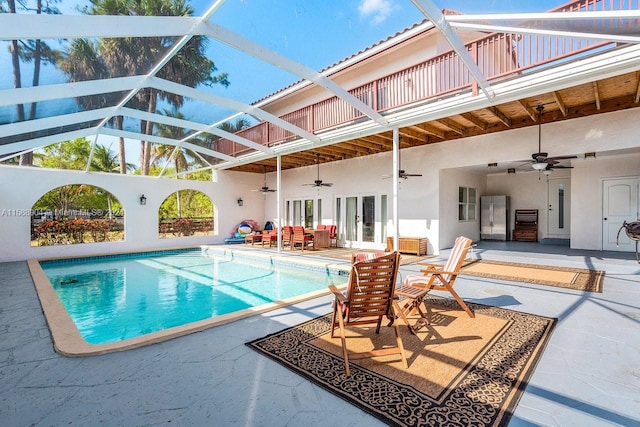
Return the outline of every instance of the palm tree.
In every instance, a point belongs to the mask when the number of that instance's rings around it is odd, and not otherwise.
[[[60,62],[60,67],[67,75],[70,82],[104,79],[113,76],[113,70],[105,63],[101,52],[103,48],[101,43],[83,39],[74,39],[71,43],[64,57]],[[115,92],[77,98],[77,101],[83,108],[88,110],[113,105],[123,98],[124,94],[120,92]],[[125,147],[125,142],[123,137],[118,137],[119,153],[119,159],[120,173],[125,174],[127,170]],[[123,129],[123,116],[116,116],[113,120],[118,131]]]
[[[22,88],[22,78],[20,65],[20,61],[33,62],[34,66],[32,86],[39,86],[40,74],[42,62],[55,64],[60,54],[55,50],[50,49],[48,45],[38,39],[36,40],[22,41],[14,40],[10,41],[10,50],[12,61],[14,84],[15,88]],[[58,0],[47,1],[43,8],[42,0],[37,0],[35,8],[36,14],[56,14],[60,12],[55,8],[50,5]],[[33,163],[33,153],[30,152],[21,154],[19,164],[22,166],[31,166]],[[23,104],[16,104],[17,121],[24,121],[26,117]],[[29,115],[29,120],[36,119],[36,103],[32,102],[30,106]],[[15,0],[7,0],[9,13],[17,13]],[[21,6],[26,10],[28,10],[27,2],[21,2]]]
[[[176,37],[143,37],[133,38],[106,39],[100,42],[102,58],[114,77],[118,75],[139,75],[147,73],[176,41]],[[214,75],[217,70],[214,63],[204,55],[207,38],[200,36],[194,36],[187,43],[158,73],[159,77],[192,87],[200,85],[229,84],[226,73]],[[124,0],[120,2],[109,0],[94,0],[84,12],[91,14],[150,16],[192,16],[194,12],[191,6],[180,0],[154,0],[148,1]],[[156,113],[159,101],[164,101],[176,108],[182,107],[184,100],[182,96],[158,91],[149,87],[138,92],[136,98],[131,100],[129,105],[133,108],[144,106],[149,113]],[[149,141],[141,141],[141,174],[148,175],[151,162],[151,145]],[[141,120],[140,125],[141,132],[149,135],[153,134],[154,123]]]
[[[111,150],[111,147],[106,147],[102,145],[96,145],[94,151],[90,167],[91,170],[111,173],[121,171],[122,169],[118,159],[118,155]],[[109,219],[113,218],[112,202],[111,193],[107,191],[106,194],[107,198],[108,214]],[[131,164],[128,164],[124,167],[129,170],[134,168],[135,166]]]

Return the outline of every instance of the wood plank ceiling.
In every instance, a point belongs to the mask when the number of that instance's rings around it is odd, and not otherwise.
[[[625,74],[523,99],[419,124],[400,129],[400,149],[436,143],[441,143],[457,139],[537,125],[537,105],[545,106],[541,122],[548,123],[627,109],[640,107],[640,71]],[[312,165],[317,161],[323,163],[348,159],[375,154],[392,150],[392,131],[387,131],[379,134],[282,156],[282,170]],[[276,157],[232,168],[230,170],[259,173],[276,171]]]

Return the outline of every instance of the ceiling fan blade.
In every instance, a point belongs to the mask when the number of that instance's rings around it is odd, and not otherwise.
[[[558,160],[573,159],[577,159],[578,157],[574,155],[572,156],[553,156],[548,158],[548,160]]]

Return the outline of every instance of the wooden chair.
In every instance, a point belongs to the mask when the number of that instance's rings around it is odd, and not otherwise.
[[[270,247],[277,245],[278,231],[278,227],[274,228],[270,231],[262,236],[262,247],[266,244]]]
[[[329,225],[328,227],[329,229],[329,233],[330,245],[331,247],[334,243],[336,248],[337,246],[337,238],[336,225]]]
[[[293,231],[290,245],[292,250],[294,250],[296,245],[300,244],[302,252],[304,250],[306,245],[310,243],[313,239],[313,237],[305,234],[303,226],[293,226]]]
[[[253,234],[249,234],[245,235],[245,245],[249,243],[250,242],[252,246],[253,246],[255,242],[261,242],[264,234],[260,233],[261,234],[251,233]]]
[[[406,316],[415,310],[419,312],[422,317],[428,320],[420,308],[424,298],[429,291],[434,290],[446,291],[450,293],[460,306],[472,319],[475,315],[453,288],[455,280],[459,273],[468,251],[472,243],[471,239],[461,236],[456,239],[450,254],[449,258],[444,266],[430,263],[416,263],[419,265],[427,266],[427,268],[422,270],[422,275],[411,274],[406,276],[402,287],[398,288],[396,295],[407,299],[402,311],[398,313],[403,319],[411,331],[414,332],[412,328],[409,324]]]
[[[281,240],[283,249],[285,245],[287,245],[291,246],[291,242],[293,233],[293,227],[291,226],[283,226],[282,229],[282,240]]]
[[[358,359],[395,354],[399,354],[406,369],[408,366],[403,345],[397,325],[393,324],[396,340],[396,346],[376,349],[360,353],[350,352],[347,347],[347,335],[344,328],[371,325],[376,325],[376,335],[380,330],[381,322],[383,317],[393,318],[394,308],[399,309],[394,299],[394,291],[400,257],[400,253],[394,252],[389,254],[362,261],[353,262],[348,285],[346,296],[333,285],[328,286],[335,299],[333,307],[331,334],[334,338],[336,328],[339,328],[345,367],[346,375],[350,376],[349,361]]]

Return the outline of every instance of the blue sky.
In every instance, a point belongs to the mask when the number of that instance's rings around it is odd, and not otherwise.
[[[212,16],[211,21],[304,65],[315,70],[323,69],[424,19],[424,17],[409,0],[227,0],[219,10]],[[220,71],[228,73],[231,84],[228,88],[216,87],[211,90],[220,95],[249,104],[300,79],[296,76],[247,56],[215,41],[210,41],[208,52]],[[438,7],[451,9],[465,13],[495,13],[540,12],[562,5],[564,1],[480,0],[443,0],[435,2]],[[231,115],[231,111],[217,110],[208,105],[191,102],[184,106],[183,112],[187,118],[203,122],[211,123]],[[6,48],[7,44],[3,42],[0,46],[0,88],[13,87],[10,58]],[[211,4],[212,0],[192,0],[196,15],[204,13]],[[58,6],[66,13],[84,2],[64,0]],[[49,77],[45,71],[42,79],[43,85],[63,78],[54,76],[49,70]],[[31,74],[25,65],[23,77],[23,86],[30,85]]]
[[[296,0],[229,0],[210,20],[315,70],[320,70],[402,30],[425,18],[409,0],[326,0],[322,1]],[[262,64],[253,64],[251,60],[214,43],[211,47],[214,59],[219,69],[230,73],[231,86],[220,94],[230,94],[245,102],[252,102],[299,79]],[[440,9],[447,8],[466,13],[494,13],[543,11],[561,5],[563,1],[481,0],[444,0],[436,3]],[[259,67],[262,72],[258,76],[253,72]],[[198,12],[204,12],[199,9],[200,3],[194,3]],[[202,2],[203,9],[208,6],[209,2]]]

